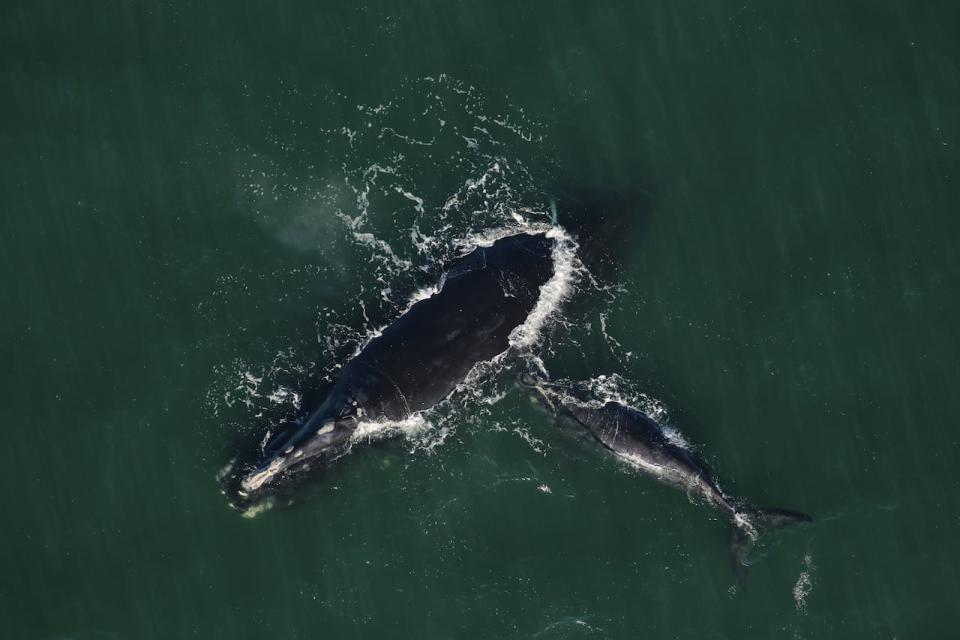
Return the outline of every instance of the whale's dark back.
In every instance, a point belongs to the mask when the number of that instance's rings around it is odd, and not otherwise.
[[[449,265],[441,290],[429,298],[418,302],[374,339],[347,365],[338,380],[337,386],[354,397],[369,417],[396,420],[434,405],[451,393],[465,378],[475,364],[490,360],[508,349],[510,333],[523,323],[537,304],[541,288],[553,274],[553,240],[541,233],[514,235],[500,239],[491,246],[479,248]]]

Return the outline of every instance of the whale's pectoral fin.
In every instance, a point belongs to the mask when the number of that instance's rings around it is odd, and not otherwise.
[[[799,512],[780,509],[763,509],[755,508],[735,512],[732,517],[730,549],[734,572],[741,587],[745,586],[749,565],[750,555],[757,543],[760,533],[767,530],[778,529],[796,523],[813,521],[810,516]]]

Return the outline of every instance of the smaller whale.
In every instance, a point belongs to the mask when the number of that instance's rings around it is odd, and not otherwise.
[[[679,488],[724,512],[731,520],[731,557],[738,580],[744,582],[750,554],[761,530],[778,528],[795,523],[812,521],[811,517],[800,512],[777,509],[751,507],[733,499],[723,492],[703,462],[689,449],[670,436],[654,419],[641,410],[615,401],[599,402],[594,399],[583,399],[573,384],[552,383],[524,373],[520,379],[521,385],[529,389],[540,402],[555,415],[561,425],[589,434],[604,448],[640,471],[665,484]]]

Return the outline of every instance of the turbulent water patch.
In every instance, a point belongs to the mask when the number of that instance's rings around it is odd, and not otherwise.
[[[807,607],[807,600],[813,588],[813,575],[816,568],[813,562],[811,554],[807,554],[804,558],[804,568],[801,572],[793,588],[793,596],[797,611],[801,613],[806,613]]]
[[[542,289],[533,313],[510,334],[511,351],[536,359],[552,350],[550,327],[570,322],[560,311],[579,286],[597,287],[579,261],[575,240],[555,222],[543,183],[555,163],[543,149],[545,128],[509,104],[492,105],[473,88],[445,76],[408,81],[393,96],[376,105],[356,105],[343,123],[311,123],[291,117],[287,132],[269,131],[262,149],[239,149],[239,202],[270,239],[310,266],[273,270],[269,276],[251,271],[224,275],[217,292],[200,306],[205,317],[243,316],[230,306],[240,298],[250,300],[251,289],[275,295],[282,290],[289,303],[312,310],[314,341],[284,333],[243,345],[242,354],[217,367],[206,399],[211,415],[235,429],[249,433],[267,433],[261,445],[279,428],[301,412],[307,391],[328,384],[349,358],[356,355],[392,321],[442,287],[442,266],[459,256],[511,234],[545,232],[553,241],[554,274]],[[412,451],[434,451],[461,425],[482,418],[497,422],[490,410],[511,388],[495,376],[507,364],[502,357],[478,364],[448,402],[398,423],[362,423],[353,442],[402,435]],[[306,267],[317,275],[316,287],[300,286],[289,296],[288,287]],[[265,331],[254,316],[247,326],[239,326],[236,333],[244,337]],[[543,442],[524,431],[517,434],[539,450]],[[321,98],[346,103],[345,96],[327,95]],[[294,345],[278,351],[276,347],[284,338]],[[615,295],[604,290],[605,309]]]

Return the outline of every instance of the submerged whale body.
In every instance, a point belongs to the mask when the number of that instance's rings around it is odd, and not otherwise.
[[[232,495],[239,502],[248,501],[349,446],[352,437],[361,421],[398,421],[438,404],[463,382],[476,364],[496,358],[510,348],[511,334],[525,323],[539,301],[541,289],[554,274],[553,253],[556,241],[551,233],[521,233],[496,240],[491,246],[479,247],[448,265],[435,294],[417,302],[387,327],[342,368],[325,400],[296,427],[282,434],[266,447],[260,459],[249,470],[233,478]]]
[[[572,386],[547,382],[526,374],[520,381],[565,425],[586,432],[605,449],[642,472],[665,484],[679,488],[722,510],[731,520],[731,552],[735,571],[741,582],[745,577],[750,551],[756,542],[760,531],[811,520],[807,514],[780,509],[763,509],[746,506],[734,500],[722,491],[704,463],[689,449],[670,437],[659,424],[643,411],[616,401],[598,402],[584,401]]]

